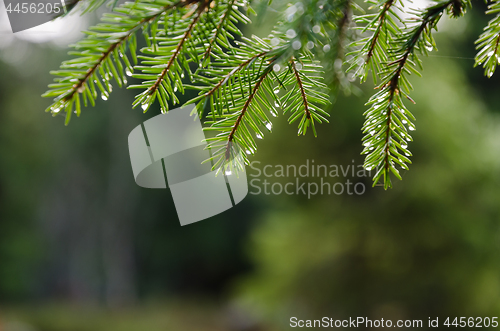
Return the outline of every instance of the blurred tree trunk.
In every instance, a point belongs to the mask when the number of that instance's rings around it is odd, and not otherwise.
[[[105,301],[110,307],[134,303],[136,297],[133,228],[133,221],[138,199],[136,187],[131,187],[133,173],[125,171],[130,163],[126,138],[128,134],[125,130],[128,126],[123,123],[126,116],[123,116],[120,121],[110,120],[108,136],[110,155],[109,159],[106,204],[104,212],[105,216],[102,225],[102,247],[105,287]]]

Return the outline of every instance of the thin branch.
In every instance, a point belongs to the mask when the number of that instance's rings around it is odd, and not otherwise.
[[[500,33],[498,33],[495,41],[494,52],[494,54],[497,54],[500,41]]]
[[[384,5],[379,17],[376,30],[373,35],[367,55],[366,62],[368,64],[370,60],[373,55],[374,50],[379,38],[382,27],[387,17],[386,15],[393,4],[395,0],[388,0]]]
[[[298,71],[295,64],[295,60],[292,56],[292,58],[290,61],[295,77],[301,93],[302,101],[303,99],[304,110],[307,119],[311,119],[311,116],[307,99],[306,93],[301,79]]]
[[[227,4],[227,9],[224,14],[219,24],[216,29],[215,33],[206,50],[204,54],[203,59],[204,60],[209,56],[210,56],[213,46],[216,41],[224,23],[229,16],[230,12],[233,10],[233,6],[236,0],[231,0],[231,2]]]
[[[265,51],[253,56],[249,59],[243,62],[236,67],[228,74],[221,80],[209,91],[205,93],[205,97],[207,97],[211,95],[216,92],[216,90],[222,86],[231,76],[242,69],[255,59],[262,56],[266,55],[270,52],[269,51]]]
[[[249,96],[244,105],[228,137],[228,142],[232,141],[237,130],[250,105],[253,100],[263,81],[267,76],[271,69],[272,71],[272,67],[270,64],[267,69],[262,74],[252,90],[252,92]],[[228,146],[229,148],[229,143]]]

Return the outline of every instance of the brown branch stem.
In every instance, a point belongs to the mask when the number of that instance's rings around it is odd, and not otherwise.
[[[377,28],[372,38],[366,60],[365,62],[368,63],[373,55],[373,53],[382,29],[382,26],[386,18],[387,13],[392,5],[394,1],[395,0],[388,0],[384,5],[383,9],[380,14],[377,25]]]
[[[232,141],[237,130],[250,105],[254,98],[263,81],[267,76],[267,75],[272,68],[270,65],[262,74],[252,90],[252,93],[250,94],[243,107],[240,114],[237,119],[229,135],[228,136],[228,142]]]
[[[295,64],[295,60],[292,56],[292,58],[290,61],[295,77],[301,93],[302,101],[303,99],[304,110],[307,119],[311,119],[311,116],[307,99],[307,96],[303,85],[302,80],[298,71]]]
[[[219,88],[234,74],[242,69],[246,66],[252,61],[257,58],[265,55],[269,53],[269,51],[265,51],[255,55],[240,64],[235,68],[221,80],[209,91],[205,93],[205,97],[207,97],[213,94]]]
[[[224,23],[232,10],[233,10],[233,5],[235,2],[235,0],[232,0],[231,2],[227,4],[227,9],[222,18],[216,29],[216,31],[206,50],[204,54],[203,59],[205,59],[209,56],[210,56],[213,46],[216,41]]]

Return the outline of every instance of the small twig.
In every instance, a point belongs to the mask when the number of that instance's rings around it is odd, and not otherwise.
[[[270,51],[266,51],[255,55],[240,64],[235,68],[221,80],[209,91],[205,93],[205,97],[207,97],[211,95],[226,82],[231,76],[237,72],[238,72],[246,66],[252,61],[257,58],[268,54],[269,52]]]
[[[374,50],[379,38],[381,30],[385,20],[386,20],[387,16],[386,16],[390,8],[393,4],[394,0],[388,0],[384,5],[379,17],[376,30],[373,35],[367,55],[365,62],[368,64],[373,55]]]
[[[294,72],[295,77],[301,93],[302,101],[303,99],[304,110],[307,119],[311,119],[311,116],[307,99],[307,96],[301,79],[298,71],[295,64],[295,59],[292,57],[291,61],[290,59],[291,66]]]
[[[228,142],[232,141],[237,130],[250,105],[253,100],[263,81],[267,76],[268,73],[272,70],[272,66],[270,64],[267,69],[263,72],[259,79],[256,83],[251,93],[245,103],[242,109],[240,114],[237,119],[229,135],[228,136]],[[230,147],[229,144],[225,147],[227,148]]]
[[[227,9],[224,14],[219,24],[216,29],[215,33],[206,50],[204,54],[203,59],[204,60],[209,56],[210,56],[213,46],[216,41],[224,23],[229,16],[230,12],[234,9],[232,7],[236,0],[232,0],[231,2],[227,4]]]

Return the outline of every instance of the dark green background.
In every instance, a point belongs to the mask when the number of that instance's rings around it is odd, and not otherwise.
[[[53,118],[43,111],[50,101],[40,98],[51,78],[48,73],[66,58],[66,50],[46,44],[32,44],[19,39],[0,50],[0,330],[80,331],[157,330],[288,330],[289,317],[304,319],[364,317],[391,319],[419,319],[455,317],[500,316],[500,131],[498,77],[485,79],[481,68],[473,68],[474,41],[487,21],[481,2],[459,22],[444,21],[436,35],[439,51],[424,61],[423,78],[413,77],[415,106],[407,101],[409,110],[417,117],[411,169],[390,191],[368,187],[363,196],[257,196],[249,195],[241,204],[223,214],[186,227],[180,227],[169,190],[146,190],[134,185],[127,148],[127,134],[142,121],[158,114],[152,107],[146,115],[130,107],[135,92],[116,88],[109,101],[85,110],[65,128],[62,117]],[[368,82],[357,96],[340,96],[331,109],[330,123],[318,127],[319,137],[297,137],[295,125],[287,125],[284,115],[275,119],[273,133],[265,136],[254,159],[264,164],[299,165],[314,159],[316,164],[360,165],[362,114],[373,87]],[[17,54],[23,60],[12,64],[12,54]]]

